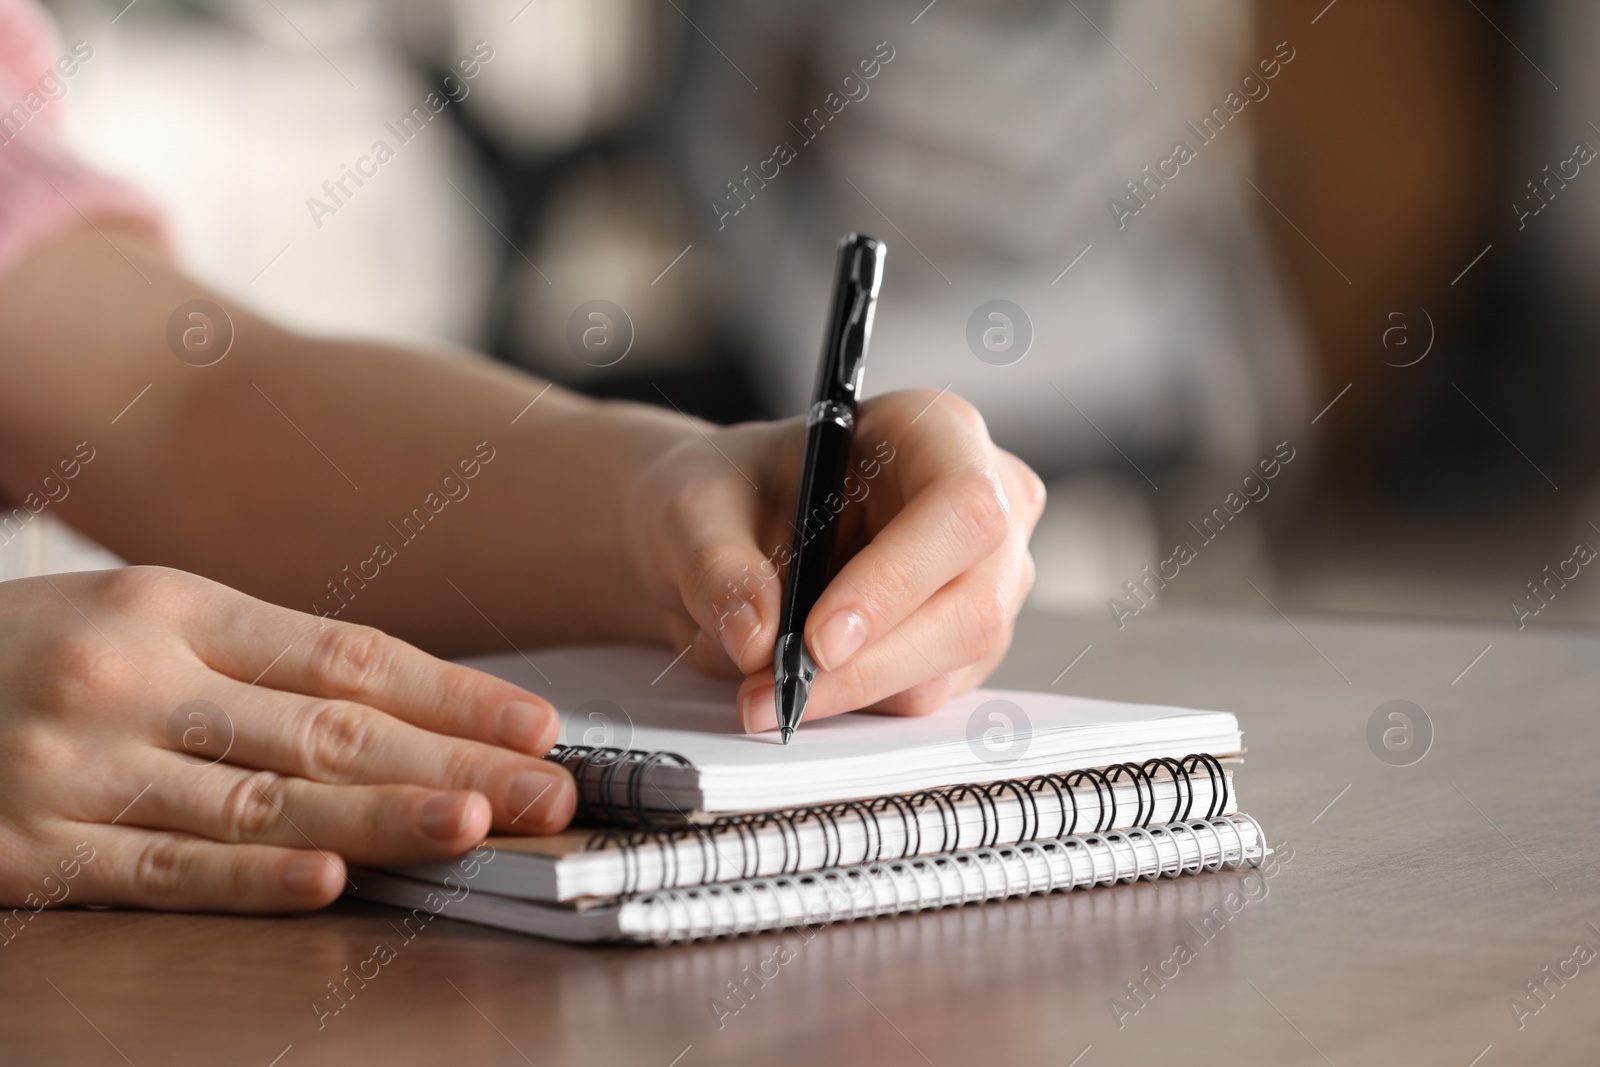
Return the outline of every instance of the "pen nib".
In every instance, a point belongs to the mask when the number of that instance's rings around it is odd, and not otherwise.
[[[777,723],[784,744],[788,744],[806,709],[811,686],[816,678],[817,668],[806,651],[800,633],[780,636],[775,649],[774,670]]]

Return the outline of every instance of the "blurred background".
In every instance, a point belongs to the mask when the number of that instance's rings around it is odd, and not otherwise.
[[[869,393],[913,385],[956,391],[981,407],[996,438],[1046,477],[1052,501],[1035,539],[1037,605],[1135,624],[1145,602],[1522,620],[1600,622],[1600,580],[1570,562],[1581,542],[1600,546],[1600,463],[1593,426],[1600,207],[1600,7],[1571,0],[1061,0],[745,3],[681,0],[73,0],[49,4],[65,41],[93,48],[66,93],[74,144],[163,206],[184,260],[221,290],[310,331],[453,342],[589,393],[666,404],[722,422],[802,412],[820,343],[835,241],[852,228],[885,238],[891,250],[866,381]],[[42,524],[12,549],[29,569],[88,565],[102,557],[62,528]]]

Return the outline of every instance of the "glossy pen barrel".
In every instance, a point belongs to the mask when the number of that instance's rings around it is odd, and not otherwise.
[[[791,548],[774,653],[774,692],[779,730],[786,745],[804,714],[818,667],[805,647],[803,636],[806,619],[837,570],[835,549],[845,504],[844,485],[854,437],[856,404],[861,390],[863,362],[870,336],[886,248],[880,240],[853,232],[840,241],[833,295],[818,376],[815,399],[808,416],[805,453],[791,533]]]
[[[839,490],[849,461],[854,435],[852,414],[845,408],[813,412],[814,423],[808,428],[803,478],[791,535],[791,554],[788,563],[790,579],[786,584],[780,619],[780,633],[800,633],[804,628],[806,618],[835,572],[834,552],[845,499]],[[806,487],[827,487],[821,490]]]

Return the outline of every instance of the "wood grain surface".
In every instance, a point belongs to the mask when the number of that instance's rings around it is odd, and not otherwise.
[[[1224,873],[838,926],[811,935],[779,934],[664,949],[563,946],[439,919],[407,942],[392,910],[352,902],[292,920],[67,909],[38,915],[0,951],[0,1064],[102,1065],[520,1064],[691,1067],[704,1064],[1040,1065],[1405,1064],[1457,1067],[1596,1062],[1600,1021],[1600,963],[1576,948],[1600,951],[1600,644],[1585,630],[1172,613],[1136,618],[1120,632],[1105,620],[1028,616],[996,685],[1044,689],[1092,643],[1054,690],[1237,711],[1250,754],[1237,776],[1243,808],[1259,818],[1281,855],[1274,873]],[[1394,699],[1414,701],[1432,724],[1431,748],[1412,766],[1390,766],[1368,745],[1367,724],[1376,709]],[[394,955],[332,1015],[329,988],[384,943]]]

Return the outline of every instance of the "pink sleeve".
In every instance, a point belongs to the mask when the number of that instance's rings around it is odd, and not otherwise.
[[[8,271],[34,244],[71,225],[114,221],[133,224],[165,244],[166,236],[160,213],[154,205],[124,185],[87,167],[67,150],[62,139],[61,102],[84,63],[92,61],[94,49],[83,41],[63,49],[49,20],[34,0],[0,0],[0,275]]]

